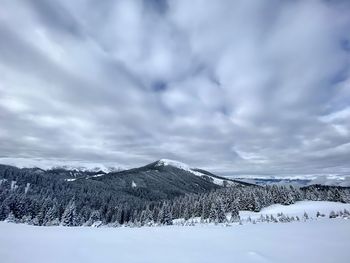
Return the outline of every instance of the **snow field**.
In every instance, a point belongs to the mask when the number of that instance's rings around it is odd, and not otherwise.
[[[175,263],[252,262],[288,263],[315,262],[321,263],[346,262],[350,255],[350,220],[335,219],[330,220],[299,222],[280,224],[249,224],[231,227],[204,225],[192,227],[180,227],[176,226],[162,227],[121,228],[53,227],[38,227],[0,222],[0,254],[1,262],[12,263],[27,262],[39,263],[112,262],[137,263]]]
[[[323,218],[319,220],[314,220],[286,223],[233,224],[231,228],[221,224],[216,226],[212,224],[199,224],[193,227],[173,226],[133,228],[125,227],[113,228],[103,227],[99,228],[85,227],[38,227],[20,224],[0,222],[0,262],[17,263],[21,262],[34,263],[116,262],[135,263],[177,263],[248,262],[289,263],[315,262],[322,263],[347,262],[350,257],[350,220],[338,218],[334,219]],[[276,215],[282,211],[285,215],[302,216],[305,210],[311,217],[319,211],[328,215],[330,211],[349,209],[349,204],[305,201],[289,206],[274,205],[266,208],[258,213],[242,211],[241,216],[246,218],[268,214]]]

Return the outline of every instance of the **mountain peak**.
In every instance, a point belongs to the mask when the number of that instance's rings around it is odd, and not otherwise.
[[[165,159],[161,159],[154,163],[155,168],[156,167],[162,167],[169,166],[177,168],[190,173],[196,176],[200,177],[213,183],[217,185],[223,186],[230,185],[235,185],[238,183],[233,180],[215,175],[204,170],[193,168],[186,164],[175,160]]]
[[[165,159],[160,159],[160,160],[156,162],[155,166],[158,167],[162,167],[169,166],[174,167],[178,169],[185,170],[183,171],[189,172],[197,176],[203,176],[204,174],[198,171],[197,172],[195,168],[192,168],[188,165],[184,163],[175,160]]]
[[[189,166],[189,165],[186,164],[178,161],[167,159],[161,159],[157,161],[156,166],[172,166],[180,169],[187,170],[191,170]]]

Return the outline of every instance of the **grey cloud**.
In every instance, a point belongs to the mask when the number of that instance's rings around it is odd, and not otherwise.
[[[203,1],[127,0],[98,2],[94,1],[9,1],[4,1],[0,16],[0,74],[2,78],[0,85],[0,160],[27,160],[76,161],[121,166],[136,166],[161,158],[175,159],[225,175],[254,174],[350,174],[350,128],[349,123],[350,87],[350,53],[348,49],[350,20],[350,6],[348,1]]]
[[[32,8],[35,14],[40,20],[42,24],[44,24],[51,29],[59,31],[65,34],[69,33],[73,36],[80,37],[84,35],[81,27],[79,23],[65,7],[61,5],[59,1],[35,0],[26,0],[29,7]]]

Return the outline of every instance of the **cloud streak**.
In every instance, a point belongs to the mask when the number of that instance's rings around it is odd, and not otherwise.
[[[4,161],[11,159],[19,164],[25,160],[77,161],[119,166],[136,166],[161,158],[175,159],[225,175],[262,174],[282,175],[293,174],[350,174],[350,59],[350,4],[346,1],[264,1],[260,0],[238,1],[175,1],[155,0],[151,1],[129,0],[95,2],[91,1],[16,1],[4,0],[0,12],[0,136],[0,157]]]

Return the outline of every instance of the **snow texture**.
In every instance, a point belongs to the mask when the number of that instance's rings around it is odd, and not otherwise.
[[[136,188],[137,186],[137,185],[133,180],[132,182],[132,186],[131,184],[132,188]]]
[[[0,257],[2,262],[10,263],[27,262],[39,263],[112,262],[139,263],[177,263],[248,262],[289,263],[316,262],[320,263],[347,262],[350,257],[349,245],[350,241],[350,220],[334,219],[314,220],[305,222],[236,225],[232,227],[216,226],[211,225],[207,226],[183,227],[172,226],[166,227],[122,228],[58,227],[38,227],[0,222]]]
[[[78,179],[74,178],[68,178],[70,179],[66,179],[64,180],[68,182],[72,182]]]
[[[18,188],[17,182],[15,181],[11,181],[11,189],[12,191]]]
[[[8,179],[0,179],[0,185],[4,182],[8,181],[6,180]]]
[[[193,170],[186,164],[178,161],[166,159],[163,159],[159,160],[156,166],[172,166],[177,168],[180,169],[184,170],[193,174],[197,176],[203,176],[204,174],[197,171]]]
[[[106,174],[104,173],[100,173],[95,175],[85,177],[85,179],[95,178],[100,177]],[[65,181],[70,182],[76,181],[78,178],[67,178],[69,179],[65,179]]]
[[[25,189],[25,193],[26,195],[29,190],[30,188],[30,183],[27,183]]]

